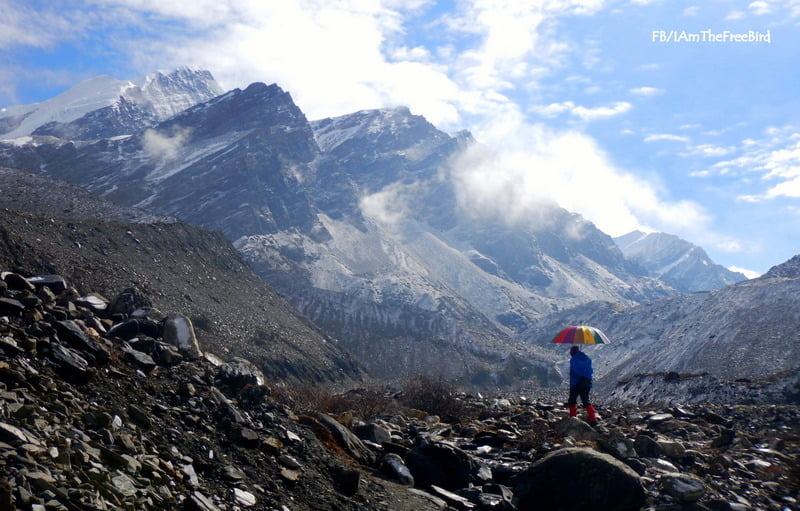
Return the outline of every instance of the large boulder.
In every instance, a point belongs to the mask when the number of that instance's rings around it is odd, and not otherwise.
[[[241,357],[235,357],[219,367],[217,377],[223,383],[237,390],[249,385],[264,385],[266,380],[262,371],[253,363]]]
[[[328,415],[320,412],[313,412],[308,415],[301,416],[299,420],[301,424],[311,427],[315,434],[322,442],[330,447],[335,447],[342,450],[356,460],[362,463],[370,464],[374,462],[375,456],[365,444],[353,433],[346,427]]]
[[[163,336],[164,342],[177,347],[182,355],[191,360],[197,360],[203,355],[196,337],[191,320],[187,317],[181,314],[174,314],[167,317],[164,324],[164,332]]]
[[[405,462],[413,477],[418,488],[424,488],[435,486],[454,491],[469,486],[471,474],[478,469],[474,460],[464,451],[455,446],[445,442],[422,440],[405,456]]]
[[[645,505],[646,497],[645,490],[639,477],[631,468],[607,454],[601,453],[589,448],[565,448],[550,453],[513,479],[515,494],[519,499],[518,511],[578,511],[590,509],[601,509],[607,511],[629,511],[638,510]]]

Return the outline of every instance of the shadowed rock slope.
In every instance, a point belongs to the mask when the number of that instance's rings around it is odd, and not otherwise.
[[[240,256],[222,234],[179,223],[132,224],[92,221],[62,221],[0,210],[0,266],[28,273],[62,275],[82,293],[91,290],[112,298],[127,288],[135,287],[156,308],[180,312],[193,320],[199,341],[222,357],[242,356],[252,361],[276,379],[332,383],[351,383],[362,378],[362,373],[356,362],[339,348],[335,340],[327,338],[250,271]]]
[[[81,187],[62,181],[57,181],[19,169],[0,167],[0,207],[14,211],[31,213],[41,216],[58,218],[64,220],[87,219],[99,219],[127,223],[173,222],[172,218],[154,215],[142,210],[118,205],[90,193]]]

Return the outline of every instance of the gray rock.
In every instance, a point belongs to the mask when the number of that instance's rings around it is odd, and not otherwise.
[[[340,492],[348,496],[352,496],[356,494],[360,486],[361,476],[360,471],[350,468],[341,467],[333,471],[333,483]]]
[[[701,499],[705,494],[705,487],[702,480],[692,475],[680,473],[670,473],[660,478],[661,488],[670,495],[680,502],[685,503],[695,502]]]
[[[668,440],[658,440],[657,442],[663,455],[671,459],[677,459],[681,458],[685,455],[686,451],[685,447],[682,443],[678,441]]]
[[[514,493],[519,499],[519,510],[551,510],[576,511],[590,509],[601,509],[609,511],[633,511],[642,508],[646,501],[646,493],[639,476],[629,467],[611,456],[586,448],[566,448],[550,453],[514,479]]]
[[[352,428],[353,432],[360,438],[363,440],[367,440],[376,444],[380,444],[391,441],[391,433],[385,428],[377,424],[371,423],[369,424],[357,425]]]
[[[0,314],[6,315],[19,316],[25,309],[25,305],[21,301],[11,298],[2,297],[0,300]]]
[[[143,372],[147,373],[154,369],[157,364],[151,356],[138,350],[132,348],[128,346],[123,348],[123,359],[130,363],[135,367],[142,370]]]
[[[99,363],[106,363],[109,358],[109,352],[102,346],[92,339],[73,321],[69,320],[58,321],[53,324],[58,334],[59,338],[73,347],[86,353]]]
[[[90,363],[77,352],[68,347],[56,343],[50,345],[49,351],[46,355],[61,368],[63,372],[72,377],[77,378],[77,381],[84,381],[89,377],[88,369]]]
[[[251,507],[257,505],[257,500],[256,496],[252,493],[238,488],[234,488],[233,493],[234,501],[239,505],[246,507]]]
[[[473,459],[464,451],[455,446],[448,443],[423,440],[406,455],[405,462],[414,478],[417,487],[424,488],[434,485],[445,489],[454,491],[469,486],[471,476],[477,467]]]
[[[399,455],[394,453],[388,453],[381,460],[381,468],[384,474],[404,485],[410,486],[414,486],[414,477]]]
[[[21,275],[16,273],[8,272],[2,272],[2,279],[6,284],[9,289],[14,290],[35,291],[35,286],[27,279]]]
[[[149,298],[147,297],[136,288],[132,287],[124,290],[113,300],[110,306],[110,312],[129,315],[135,310],[139,308],[148,308],[153,306]]]
[[[315,431],[318,437],[328,435],[346,452],[355,459],[363,463],[372,463],[374,460],[374,455],[355,434],[353,434],[350,430],[328,415],[320,412],[314,412],[307,416],[301,417],[301,422],[311,426]]]
[[[203,354],[196,337],[191,320],[186,316],[179,314],[174,314],[167,317],[164,326],[164,340],[165,342],[177,347],[181,354],[191,360],[196,360],[202,357]]]
[[[660,456],[662,453],[661,447],[657,441],[650,436],[641,434],[634,439],[634,447],[636,452],[639,456],[656,458]]]
[[[599,436],[598,432],[588,424],[582,420],[576,417],[568,417],[557,423],[554,427],[554,429],[558,434],[571,437],[576,440],[586,440],[591,441],[596,440]]]
[[[75,301],[76,305],[84,307],[98,313],[107,310],[109,306],[109,300],[97,293],[89,293],[89,294],[80,298]]]
[[[240,357],[235,357],[219,367],[217,377],[221,382],[235,389],[240,389],[248,385],[264,385],[266,379],[262,371],[256,365],[245,359]]]
[[[112,328],[107,331],[107,336],[111,338],[118,338],[129,341],[136,337],[140,331],[140,325],[138,320],[134,319],[128,319],[128,320],[115,324]]]
[[[443,500],[451,507],[458,510],[467,510],[474,509],[477,507],[467,499],[447,490],[434,485],[432,485],[429,491],[435,496]]]
[[[59,275],[38,275],[27,278],[28,280],[34,287],[47,287],[53,294],[58,295],[66,291],[68,287],[65,279]]]

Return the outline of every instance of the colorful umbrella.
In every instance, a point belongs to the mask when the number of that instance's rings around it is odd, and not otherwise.
[[[610,342],[603,332],[596,328],[589,326],[571,326],[564,329],[557,335],[553,338],[552,342],[562,344],[607,344]]]

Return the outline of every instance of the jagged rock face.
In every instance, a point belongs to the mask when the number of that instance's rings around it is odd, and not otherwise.
[[[252,233],[264,233],[293,228],[311,232],[315,224],[313,213],[300,183],[308,172],[308,164],[315,154],[313,137],[302,114],[288,95],[275,86],[256,84],[243,91],[236,90],[189,110],[141,134],[121,139],[106,139],[93,143],[62,143],[26,146],[8,152],[8,163],[15,167],[36,168],[52,178],[70,181],[122,205],[139,207],[225,232],[231,240]]]
[[[716,289],[747,279],[743,274],[731,271],[719,265],[713,263],[703,249],[673,235],[662,233],[643,233],[639,231],[634,231],[628,234],[614,239],[627,258],[645,268],[651,276],[661,280],[683,293]]]
[[[788,279],[795,279],[800,278],[800,254],[783,263],[773,267],[762,277],[766,279],[772,278],[781,279],[781,278]]]
[[[56,181],[23,170],[0,167],[0,208],[21,212],[35,212],[41,216],[66,220],[102,219],[108,221],[133,223],[175,222],[174,218],[155,215],[141,209],[125,207],[99,197],[78,186],[63,182]]]
[[[158,119],[155,113],[144,107],[121,96],[116,103],[103,108],[92,111],[73,121],[66,123],[52,122],[42,125],[31,133],[35,136],[51,136],[67,140],[93,140],[139,133],[148,127],[157,123]]]

